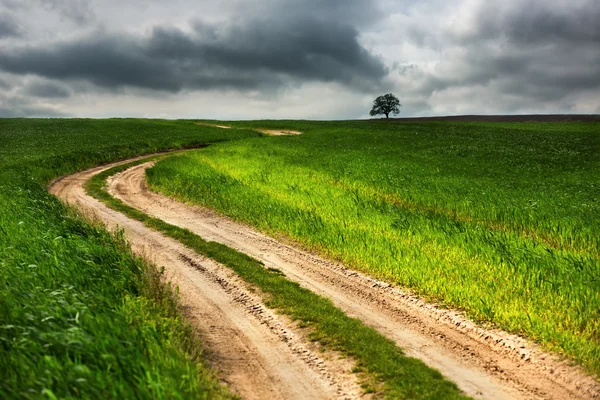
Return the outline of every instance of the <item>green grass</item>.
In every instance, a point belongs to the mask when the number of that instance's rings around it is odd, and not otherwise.
[[[287,315],[304,326],[310,327],[312,339],[352,357],[357,361],[357,370],[366,373],[365,388],[367,392],[375,392],[388,398],[401,399],[446,399],[465,398],[454,384],[444,379],[440,373],[428,367],[419,360],[405,356],[402,350],[375,330],[363,324],[357,319],[348,317],[328,300],[286,279],[278,270],[268,269],[259,261],[217,242],[206,241],[190,231],[149,216],[111,196],[104,188],[105,182],[108,177],[147,160],[143,160],[112,168],[95,176],[86,183],[86,191],[112,208],[157,230],[179,241],[197,252],[229,267],[243,279],[258,288],[265,297],[265,304]]]
[[[46,192],[46,185],[50,179],[101,163],[172,148],[179,148],[256,136],[253,132],[229,131],[197,126],[190,122],[129,120],[0,120],[0,278],[0,398],[225,398],[230,397],[201,361],[198,344],[180,315],[173,291],[160,283],[160,272],[132,257],[122,237],[109,235],[104,229],[90,224]]]
[[[595,374],[600,374],[600,180],[600,123],[389,123],[377,121],[348,122],[264,121],[230,123],[234,126],[295,129],[306,133],[301,136],[262,138],[221,144],[159,162],[147,174],[152,188],[178,198],[206,205],[272,234],[288,237],[363,271],[414,290],[429,299],[465,310],[471,317],[529,337],[573,359]]]

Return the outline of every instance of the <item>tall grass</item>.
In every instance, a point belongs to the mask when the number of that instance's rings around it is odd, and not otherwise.
[[[597,375],[600,371],[600,269],[598,259],[600,216],[600,125],[596,123],[543,124],[539,123],[501,124],[340,122],[336,123],[278,122],[288,128],[304,131],[305,135],[228,143],[159,162],[147,175],[153,188],[183,199],[207,205],[273,234],[287,236],[364,271],[408,287],[426,297],[465,310],[476,320],[492,322],[509,331],[524,334],[575,360]],[[259,122],[267,127],[276,123]]]
[[[113,209],[145,224],[145,225],[177,240],[198,253],[208,257],[228,267],[248,283],[259,290],[266,305],[288,316],[301,325],[310,329],[309,337],[328,348],[337,350],[346,355],[351,356],[356,363],[352,371],[360,373],[361,385],[366,393],[371,393],[378,397],[397,399],[463,399],[467,398],[454,383],[447,380],[437,371],[427,366],[420,360],[405,356],[404,351],[374,329],[363,324],[360,320],[347,316],[329,300],[308,290],[289,280],[277,269],[265,267],[263,263],[220,243],[208,241],[188,230],[167,223],[130,206],[111,196],[105,188],[106,178],[142,162],[136,161],[112,168],[96,175],[86,183],[85,188],[88,193]]]
[[[50,179],[99,163],[160,150],[253,136],[250,132],[230,132],[194,125],[190,122],[123,120],[0,120],[0,294],[0,398],[217,398],[230,397],[201,361],[198,344],[182,319],[172,290],[160,283],[160,272],[132,257],[123,239],[87,222],[48,193],[45,186]]]

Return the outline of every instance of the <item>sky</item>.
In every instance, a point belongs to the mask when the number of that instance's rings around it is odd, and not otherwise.
[[[217,0],[0,0],[0,117],[125,117],[231,119],[344,119],[367,118],[375,96],[393,92],[403,104],[400,116],[458,115],[463,114],[600,113],[600,0]]]

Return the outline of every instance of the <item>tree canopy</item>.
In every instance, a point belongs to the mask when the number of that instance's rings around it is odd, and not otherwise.
[[[394,115],[399,114],[401,105],[399,100],[392,92],[387,94],[383,95],[376,98],[373,103],[373,106],[370,112],[370,116],[381,115],[385,115],[388,119],[390,113]]]

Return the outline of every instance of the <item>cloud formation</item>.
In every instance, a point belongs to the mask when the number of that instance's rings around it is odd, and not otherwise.
[[[0,14],[0,39],[6,38],[17,37],[21,36],[21,30],[19,26],[13,18],[8,14]]]
[[[461,38],[460,42],[466,50],[464,63],[472,67],[465,69],[465,79],[477,84],[488,83],[495,80],[508,92],[516,92],[520,86],[523,92],[538,100],[555,99],[569,91],[599,88],[600,78],[597,67],[600,62],[600,8],[597,1],[589,0],[579,4],[559,2],[552,4],[530,1],[502,5],[498,7],[480,7],[474,14],[475,24],[472,31]]]
[[[0,53],[0,69],[15,74],[34,74],[46,78],[62,80],[85,80],[103,88],[133,87],[174,92],[184,90],[221,88],[243,90],[261,89],[265,90],[308,81],[332,82],[363,89],[377,84],[386,74],[386,69],[381,61],[358,43],[359,32],[350,24],[324,18],[326,13],[314,15],[305,13],[292,17],[284,14],[236,21],[226,26],[217,26],[194,20],[192,29],[186,30],[175,27],[155,26],[147,36],[121,32],[117,34],[99,30],[81,37],[35,45],[14,46],[7,52]],[[330,11],[339,8],[341,3],[333,2]],[[276,7],[271,12],[281,12]]]
[[[24,93],[31,96],[43,98],[68,98],[71,93],[66,87],[55,82],[35,81],[25,86]]]
[[[427,24],[416,18],[397,34],[407,37],[405,49],[411,45],[430,58],[417,60],[412,68],[405,68],[396,75],[397,87],[403,89],[409,97],[408,105],[413,104],[416,112],[429,109],[431,114],[549,112],[600,112],[600,97],[594,100],[590,94],[600,89],[600,75],[597,68],[600,62],[600,3],[593,0],[574,1],[567,3],[559,1],[505,1],[491,0],[487,1],[465,1],[459,8],[446,10],[445,17]]]
[[[173,0],[167,8],[160,0],[133,0],[125,3],[117,0],[44,0],[41,12],[33,0],[0,0],[0,69],[22,108],[24,103],[62,108],[67,115],[70,108],[85,116],[85,101],[94,112],[106,95],[146,104],[158,115],[183,99],[202,105],[206,117],[222,114],[222,109],[228,110],[233,98],[251,105],[256,118],[271,116],[275,108],[280,116],[339,118],[366,117],[373,97],[392,91],[399,95],[404,105],[402,115],[547,112],[600,113],[600,75],[597,71],[600,59],[600,3],[596,0],[459,0],[455,2],[428,0],[413,2],[406,0],[308,0],[301,2],[293,0],[224,0],[218,3],[199,0]],[[136,113],[139,107],[120,105],[118,111],[130,110]],[[229,114],[231,118],[248,116],[240,112]],[[9,109],[8,101],[5,97],[0,106]],[[102,115],[110,115],[110,109],[102,109]]]
[[[23,13],[28,13],[35,9],[44,13],[56,13],[59,18],[75,21],[80,24],[89,23],[94,19],[94,14],[92,10],[91,2],[84,0],[0,0],[0,8]]]

